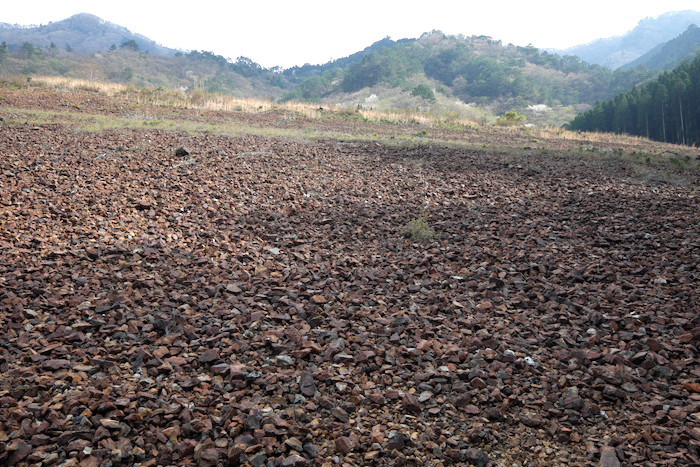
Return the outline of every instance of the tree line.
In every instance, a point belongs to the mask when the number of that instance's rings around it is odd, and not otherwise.
[[[573,130],[624,133],[646,137],[658,141],[687,145],[700,145],[700,53],[694,59],[685,61],[673,70],[664,72],[651,82],[634,87],[631,91],[621,94],[611,100],[599,102],[590,110],[577,116],[567,127]]]

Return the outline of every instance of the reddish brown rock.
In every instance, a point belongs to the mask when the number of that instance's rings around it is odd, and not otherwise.
[[[341,436],[335,440],[335,446],[337,451],[342,454],[347,454],[352,451],[355,447],[355,443],[349,438],[345,436]]]

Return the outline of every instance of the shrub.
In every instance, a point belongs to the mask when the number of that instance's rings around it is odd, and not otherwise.
[[[424,84],[420,84],[413,89],[411,93],[413,96],[417,96],[429,101],[434,102],[436,98],[432,89],[428,86]]]
[[[508,111],[504,115],[497,117],[496,122],[497,125],[505,126],[516,125],[524,121],[526,118],[525,116],[515,111]]]
[[[430,226],[424,216],[412,220],[402,229],[401,233],[406,237],[410,238],[414,241],[420,242],[433,240],[435,237],[435,233]]]
[[[140,51],[140,47],[138,43],[134,40],[133,39],[125,41],[121,44],[121,48],[124,49],[129,49],[135,51]]]

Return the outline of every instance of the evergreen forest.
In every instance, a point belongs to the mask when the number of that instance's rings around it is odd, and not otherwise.
[[[577,116],[569,125],[571,130],[623,133],[642,136],[659,141],[687,145],[700,145],[700,54],[693,59],[685,61],[678,67],[670,71],[665,71],[654,80],[645,84],[634,87],[631,91],[621,94],[610,100],[598,103],[590,110]]]

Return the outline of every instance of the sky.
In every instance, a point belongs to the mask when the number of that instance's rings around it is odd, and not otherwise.
[[[591,0],[580,2],[569,2],[558,0],[455,0],[403,1],[357,0],[342,2],[307,0],[255,0],[226,2],[206,0],[177,4],[171,0],[121,0],[117,1],[73,0],[8,1],[0,10],[0,22],[24,25],[36,25],[64,19],[78,13],[89,13],[143,35],[167,47],[183,50],[204,50],[233,59],[243,55],[268,68],[323,63],[352,54],[387,36],[395,40],[420,37],[423,33],[438,30],[448,34],[486,35],[508,44],[560,49],[622,34],[634,28],[642,19],[673,11],[691,10],[700,11],[700,2],[696,0]]]

